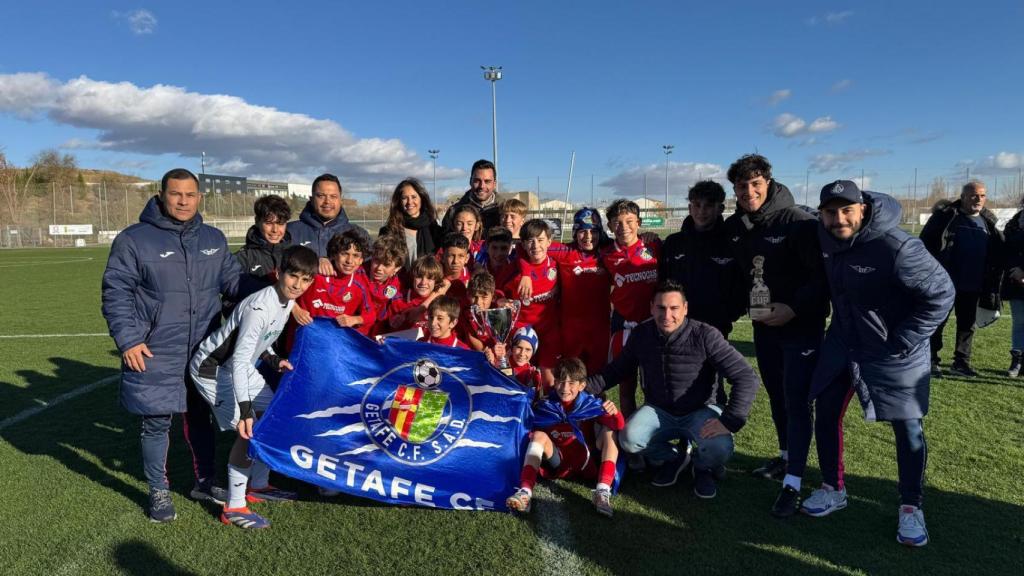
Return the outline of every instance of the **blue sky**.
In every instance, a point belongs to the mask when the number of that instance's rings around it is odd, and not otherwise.
[[[571,151],[576,150],[574,198],[589,198],[592,175],[598,197],[642,195],[644,174],[652,197],[665,193],[663,143],[676,146],[669,159],[670,191],[674,197],[699,177],[724,178],[724,170],[737,156],[755,149],[771,159],[778,177],[801,195],[806,178],[813,190],[836,178],[865,176],[869,189],[905,191],[916,167],[922,184],[939,175],[953,182],[970,173],[1007,187],[1024,163],[1021,110],[1024,75],[1024,3],[1019,1],[965,2],[699,2],[245,2],[11,2],[4,10],[5,51],[0,52],[0,147],[19,166],[42,148],[59,147],[76,154],[84,167],[117,169],[153,179],[177,164],[199,169],[199,151],[208,152],[208,171],[306,181],[323,170],[336,172],[356,194],[392,185],[408,174],[431,180],[429,148],[438,148],[439,190],[464,190],[469,164],[491,155],[491,99],[479,65],[503,65],[505,78],[498,84],[499,177],[505,189],[535,189],[539,177],[543,193],[564,194]]]

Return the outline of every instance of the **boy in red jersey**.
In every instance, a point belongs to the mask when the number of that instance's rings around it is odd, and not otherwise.
[[[496,288],[499,292],[518,274],[518,268],[512,255],[513,237],[507,228],[495,227],[488,231],[485,252],[487,256],[485,260],[486,270],[494,277]]]
[[[296,325],[308,325],[314,317],[334,318],[340,327],[352,327],[367,336],[376,316],[371,300],[369,288],[358,272],[368,251],[366,239],[355,230],[350,230],[332,237],[327,246],[327,256],[334,267],[336,276],[316,275],[312,285],[296,302],[292,315],[295,320],[290,326],[289,351],[292,345]]]
[[[471,275],[468,265],[471,259],[469,242],[462,234],[451,233],[443,237],[440,260],[444,278],[450,284],[446,294],[456,299],[461,305],[465,305],[467,297],[466,289]]]
[[[560,310],[561,314],[562,354],[566,357],[578,357],[585,363],[589,375],[598,373],[608,361],[610,330],[609,318],[611,277],[602,265],[599,255],[599,247],[611,243],[604,232],[600,214],[595,209],[584,208],[576,212],[573,219],[573,242],[567,245],[555,244],[548,251],[558,265],[561,301]]]
[[[629,200],[621,199],[612,203],[605,212],[614,236],[614,242],[600,251],[602,264],[611,276],[612,288],[610,297],[612,306],[611,325],[611,357],[617,357],[634,327],[651,316],[650,305],[657,282],[658,264],[662,242],[645,242],[638,234],[641,222],[639,205]],[[620,401],[623,414],[627,417],[636,410],[636,380],[634,376],[630,381],[623,380],[620,385]]]
[[[512,376],[522,385],[535,391],[535,399],[539,400],[547,390],[543,385],[540,371],[529,362],[539,346],[539,338],[531,326],[525,326],[518,329],[514,335],[508,349],[509,366],[513,372]],[[504,352],[504,346],[496,346],[496,352]],[[490,361],[497,366],[497,359],[487,356]]]
[[[471,278],[467,287],[467,303],[462,308],[457,331],[463,341],[467,343],[471,349],[492,354],[495,343],[486,327],[473,318],[472,307],[476,306],[483,310],[491,309],[494,303],[495,287],[494,277],[486,271],[477,271]]]
[[[540,219],[531,219],[521,227],[521,253],[517,262],[519,273],[505,288],[506,297],[520,299],[522,306],[517,325],[532,325],[546,348],[538,353],[537,364],[541,369],[545,386],[550,386],[554,379],[552,370],[561,352],[560,338],[558,302],[558,267],[554,260],[548,256],[548,249],[551,244],[551,233],[547,223]],[[523,278],[529,279],[530,290],[525,292],[520,291],[520,283]]]
[[[521,487],[506,500],[507,507],[515,512],[528,513],[531,507],[532,491],[538,475],[544,478],[578,478],[598,482],[592,497],[593,504],[599,513],[611,518],[613,511],[610,500],[619,450],[616,444],[616,433],[625,427],[624,419],[611,401],[604,401],[585,392],[586,384],[586,366],[577,358],[562,358],[555,369],[556,378],[554,390],[534,410],[534,427],[528,447],[521,476]],[[594,458],[595,453],[600,453],[600,461]]]
[[[448,284],[444,279],[441,265],[429,254],[416,259],[411,271],[412,280],[411,287],[390,301],[388,323],[393,331],[403,330],[415,327],[426,329],[426,315],[427,309],[433,300],[447,292]]]
[[[390,302],[402,293],[404,288],[399,272],[407,254],[407,245],[393,236],[382,236],[376,240],[373,245],[371,258],[360,270],[360,275],[369,289],[372,303],[376,312],[375,319],[369,333],[370,337],[391,331],[387,320],[390,309]]]
[[[469,350],[468,346],[458,338],[454,331],[460,314],[460,306],[457,300],[449,296],[441,296],[431,302],[428,309],[428,328],[429,334],[423,336],[419,341],[442,346]]]

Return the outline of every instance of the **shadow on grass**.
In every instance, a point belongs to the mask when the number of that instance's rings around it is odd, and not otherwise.
[[[702,574],[908,574],[962,573],[966,567],[984,567],[986,574],[1016,574],[1024,561],[1020,521],[1022,508],[1014,504],[926,488],[925,507],[932,543],[920,549],[909,549],[895,543],[898,503],[896,482],[875,478],[847,475],[850,507],[824,519],[801,516],[778,521],[768,513],[781,484],[751,477],[749,473],[761,460],[738,453],[730,463],[728,477],[719,484],[719,497],[704,501],[693,495],[690,475],[685,473],[675,487],[653,488],[643,475],[627,479],[611,522],[596,516],[586,491],[556,485],[552,490],[563,494],[567,516],[572,518],[573,552],[613,574],[677,574],[689,571]],[[633,511],[637,505],[649,511],[645,515]]]
[[[44,405],[48,402],[79,387],[119,374],[119,369],[94,365],[66,358],[52,357],[47,360],[54,366],[54,375],[44,374],[34,370],[19,370],[14,373],[25,381],[26,386],[17,385],[11,382],[0,382],[0,388],[3,392],[4,401],[0,406],[0,420],[13,416],[25,410]],[[119,356],[113,348],[110,353],[114,356]]]
[[[133,576],[154,576],[158,575],[177,576],[194,576],[196,573],[176,566],[166,559],[150,544],[137,540],[130,540],[116,546],[113,552],[113,559],[118,567],[120,573]]]

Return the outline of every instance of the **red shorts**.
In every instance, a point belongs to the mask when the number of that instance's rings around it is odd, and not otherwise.
[[[545,461],[539,470],[540,477],[549,479],[580,478],[584,480],[595,480],[599,474],[595,460],[599,459],[599,454],[588,453],[588,449],[577,441],[562,447],[553,447],[560,458],[558,467],[551,467],[549,461]]]

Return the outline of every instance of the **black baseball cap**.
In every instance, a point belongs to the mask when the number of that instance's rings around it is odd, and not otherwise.
[[[857,204],[864,203],[864,199],[860,190],[854,182],[850,180],[837,180],[822,187],[820,195],[819,209],[823,207],[828,203],[834,200],[843,200],[847,204]]]

